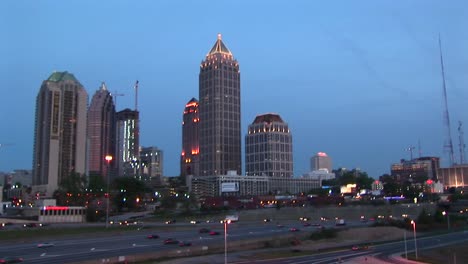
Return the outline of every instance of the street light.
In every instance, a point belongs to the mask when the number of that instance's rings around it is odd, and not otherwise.
[[[444,211],[443,210],[442,215],[445,216],[446,214],[447,218],[447,227],[449,231],[450,229],[450,218],[448,212]]]
[[[416,229],[416,225],[415,221],[411,220],[411,224],[413,225],[414,241],[415,249],[415,258],[418,259],[417,244]]]
[[[109,194],[110,176],[110,169],[109,171],[110,165],[109,167],[111,160],[112,162],[113,156],[111,155],[107,155],[106,154],[105,159],[107,163],[107,191],[106,189],[107,194],[106,201],[106,228],[108,228],[109,222]]]
[[[224,257],[224,263],[227,264],[227,225],[231,223],[231,221],[232,220],[227,219],[223,220],[224,224],[224,244],[225,248]]]

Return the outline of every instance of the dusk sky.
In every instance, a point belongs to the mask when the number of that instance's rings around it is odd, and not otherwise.
[[[141,146],[156,146],[164,151],[164,175],[179,176],[182,114],[186,103],[193,97],[198,98],[198,76],[200,63],[215,43],[218,33],[240,64],[241,86],[242,153],[247,128],[257,115],[269,112],[278,113],[289,125],[293,138],[294,175],[299,176],[310,170],[310,157],[321,150],[332,158],[333,167],[359,168],[375,178],[390,171],[391,164],[410,157],[409,146],[415,146],[414,157],[419,156],[418,141],[423,156],[441,156],[443,165],[449,164],[443,147],[446,133],[443,121],[442,83],[438,41],[441,34],[452,134],[455,155],[459,160],[458,121],[462,122],[468,135],[468,4],[467,0],[453,1],[407,0],[389,1],[192,1],[184,0],[149,1],[1,1],[0,6],[0,123],[0,167],[0,171],[8,172],[17,169],[31,169],[34,131],[35,101],[42,82],[54,71],[67,71],[73,74],[87,90],[90,99],[103,81],[112,92],[126,94],[117,98],[117,110],[134,107],[134,82],[139,79],[139,106],[141,121]]]

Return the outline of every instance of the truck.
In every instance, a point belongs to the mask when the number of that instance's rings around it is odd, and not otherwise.
[[[238,215],[227,215],[225,219],[226,220],[233,222],[237,222],[239,219]]]
[[[337,226],[342,226],[346,225],[346,223],[344,219],[340,218],[338,219],[336,219],[335,224]]]

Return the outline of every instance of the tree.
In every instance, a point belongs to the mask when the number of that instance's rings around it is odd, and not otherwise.
[[[87,179],[86,175],[82,174],[73,171],[66,177],[62,178],[61,182],[60,182],[58,190],[54,192],[53,196],[56,200],[58,205],[80,206],[84,206],[86,201],[84,193],[87,186]]]
[[[122,177],[114,180],[113,185],[115,192],[114,199],[113,199],[119,211],[123,208],[128,208],[129,210],[136,209],[140,207],[142,203],[141,199],[143,198],[145,193],[147,189],[143,182],[135,178],[131,177]],[[110,193],[113,194],[112,190]]]
[[[89,180],[88,189],[93,193],[102,193],[106,191],[106,187],[107,188],[103,178],[101,175],[90,175]]]

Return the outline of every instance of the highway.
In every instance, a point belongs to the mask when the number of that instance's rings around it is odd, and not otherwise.
[[[59,238],[48,241],[39,240],[23,243],[0,242],[0,256],[19,256],[25,259],[25,263],[69,263],[90,260],[105,260],[110,257],[129,256],[143,253],[163,251],[176,251],[173,249],[192,249],[224,244],[224,225],[219,223],[204,223],[199,225],[176,224],[169,226],[175,231],[157,231],[161,230],[167,230],[168,226],[161,225],[135,231],[126,231],[96,236],[89,234],[89,236],[72,238]],[[339,259],[344,260],[370,254],[377,257],[388,261],[391,255],[405,250],[404,241],[373,246],[369,250],[355,251],[347,250],[278,260],[256,261],[256,263],[333,263]],[[273,237],[277,235],[290,234],[289,228],[294,227],[301,229],[300,233],[307,231],[319,230],[313,226],[305,227],[298,221],[283,222],[284,228],[278,228],[276,223],[253,223],[249,224],[233,223],[228,226],[228,241],[232,241],[265,237]],[[438,246],[442,246],[448,243],[460,243],[468,241],[468,233],[462,232],[427,238],[423,237],[418,238],[418,250]],[[192,246],[188,248],[182,248],[177,245],[164,245],[163,241],[167,238],[192,242]],[[220,235],[199,234],[198,230],[203,227],[220,232]],[[408,252],[414,251],[414,244],[412,239],[408,236],[407,245]],[[46,248],[38,248],[37,244],[42,242],[51,242],[55,246]],[[158,234],[160,239],[146,239],[149,234]],[[365,226],[365,224],[357,222],[347,224],[349,226]],[[334,226],[334,222],[324,222],[322,226],[327,227]],[[255,262],[251,258],[250,263]]]
[[[389,263],[403,264],[408,263],[404,257],[405,249],[405,245],[404,241],[397,241],[399,242],[394,242],[377,245],[371,247],[367,250],[352,251],[352,249],[336,251],[305,256],[289,257],[278,259],[257,260],[251,259],[247,261],[235,261],[230,263],[244,264],[242,263],[294,264],[307,264],[311,263],[318,264],[326,264],[344,262],[362,256],[371,256]],[[417,239],[417,245],[418,251],[455,244],[464,243],[468,241],[468,231],[461,231],[442,235],[427,237],[422,237]],[[406,242],[407,252],[410,253],[414,251],[414,240],[408,239]],[[403,258],[399,256],[401,252],[403,254]]]
[[[66,263],[97,259],[105,259],[110,257],[134,255],[141,253],[154,252],[179,248],[179,245],[164,245],[163,242],[166,238],[173,238],[180,241],[187,241],[192,242],[191,248],[198,247],[209,247],[216,244],[224,243],[224,225],[219,223],[210,223],[212,224],[190,225],[185,224],[177,226],[176,224],[170,226],[176,231],[159,231],[157,226],[150,229],[143,229],[136,231],[125,231],[103,236],[95,237],[91,234],[87,237],[75,238],[59,238],[45,241],[39,239],[35,241],[23,243],[18,243],[4,242],[0,243],[0,256],[21,256],[25,261],[25,263]],[[228,226],[228,237],[229,241],[265,237],[270,237],[279,234],[289,234],[289,228],[294,227],[313,230],[317,227],[303,227],[299,221],[291,221],[284,224],[284,228],[278,228],[275,223],[260,223],[252,225],[243,225],[239,223],[233,223]],[[198,231],[201,227],[207,227],[220,233],[219,235],[199,234]],[[54,243],[54,246],[46,248],[38,248],[37,245],[44,242]],[[147,239],[146,237],[151,234],[156,234],[161,237],[158,239]],[[164,226],[165,230],[168,226]],[[177,230],[179,226],[180,231]]]

